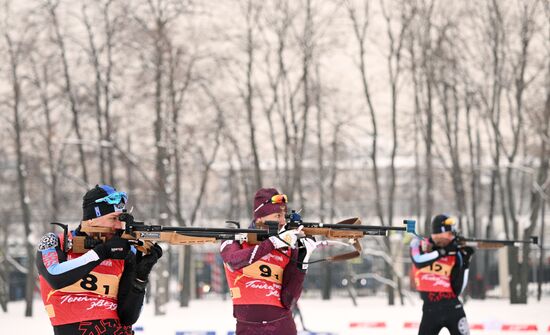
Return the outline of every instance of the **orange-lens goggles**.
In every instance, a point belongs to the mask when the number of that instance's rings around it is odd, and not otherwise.
[[[445,225],[453,225],[455,224],[455,220],[452,218],[448,218],[442,223]]]
[[[286,194],[279,194],[272,196],[270,200],[273,204],[287,203],[288,201],[288,199]]]

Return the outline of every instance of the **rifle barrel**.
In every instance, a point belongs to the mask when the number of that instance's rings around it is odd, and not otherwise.
[[[329,224],[310,222],[303,222],[299,223],[291,223],[290,225],[293,227],[297,227],[298,225],[302,225],[306,228],[321,228],[342,229],[349,230],[370,231],[386,231],[390,230],[395,231],[406,231],[406,227],[379,226],[373,226],[357,224]]]
[[[460,238],[459,241],[470,242],[491,243],[495,243],[507,245],[522,244],[537,244],[537,241],[533,238],[529,240],[505,240],[491,239],[469,238]]]
[[[168,227],[157,225],[147,225],[136,224],[132,225],[127,225],[126,230],[133,232],[179,232],[189,234],[195,233],[218,234],[224,233],[235,234],[245,233],[260,234],[266,234],[268,230],[260,229],[251,229],[229,228],[222,228],[200,227]]]

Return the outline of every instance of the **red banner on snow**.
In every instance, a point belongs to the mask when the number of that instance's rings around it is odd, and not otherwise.
[[[384,322],[351,322],[350,324],[350,328],[386,328],[386,323]]]
[[[536,331],[538,330],[537,325],[531,324],[526,324],[528,325],[522,324],[504,324],[500,327],[502,331]]]

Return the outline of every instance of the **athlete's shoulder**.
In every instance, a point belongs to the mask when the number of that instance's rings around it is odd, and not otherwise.
[[[42,251],[50,249],[55,248],[60,245],[59,244],[59,237],[54,233],[50,232],[41,237],[41,238],[38,244],[38,251]]]
[[[220,252],[224,251],[224,249],[228,249],[226,250],[232,249],[232,250],[236,248],[240,250],[243,246],[240,242],[232,240],[227,240],[223,242],[222,242],[220,246]],[[227,248],[227,247],[232,246],[229,248]]]

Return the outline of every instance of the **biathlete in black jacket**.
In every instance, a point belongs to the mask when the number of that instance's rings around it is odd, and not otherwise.
[[[419,292],[424,303],[422,320],[419,327],[419,335],[437,335],[442,328],[447,328],[451,335],[469,335],[469,326],[459,296],[467,285],[469,262],[475,250],[470,247],[459,247],[456,242],[454,233],[455,229],[454,219],[442,214],[434,217],[432,221],[432,233],[430,239],[414,239],[410,245],[410,254],[414,265],[412,274],[416,288]]]
[[[133,333],[131,327],[138,319],[142,305],[149,274],[153,266],[162,255],[162,249],[156,244],[151,248],[151,252],[144,256],[129,245],[127,241],[117,236],[108,236],[107,240],[83,254],[72,252],[72,240],[74,236],[83,235],[79,228],[70,232],[65,244],[63,234],[48,233],[40,240],[36,260],[39,276],[42,299],[56,335],[127,335]],[[92,220],[93,225],[121,229],[121,223],[118,219],[127,202],[127,195],[123,192],[117,192],[113,187],[106,185],[97,185],[83,196],[83,221]]]

